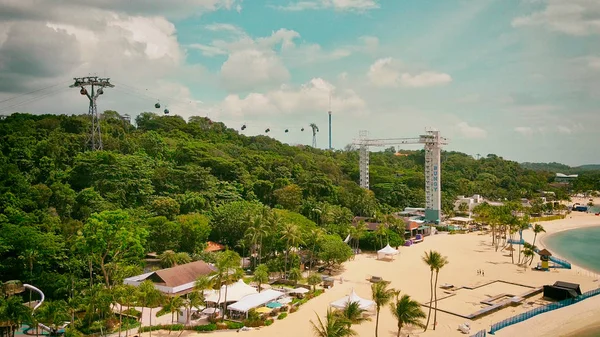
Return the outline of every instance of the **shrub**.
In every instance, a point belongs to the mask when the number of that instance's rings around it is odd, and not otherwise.
[[[297,308],[294,306],[292,306],[289,311],[289,313],[293,313],[297,311]]]
[[[210,331],[214,331],[217,330],[217,325],[213,323],[209,323],[211,324],[194,326],[193,330],[200,332]]]
[[[273,324],[274,321],[271,319],[269,319],[264,322],[265,326],[269,326]]]
[[[277,318],[279,320],[281,320],[287,317],[288,314],[284,312],[285,313],[281,313]]]
[[[229,321],[225,321],[225,325],[226,324],[228,329],[239,329],[245,326],[244,325],[244,324],[240,322]]]

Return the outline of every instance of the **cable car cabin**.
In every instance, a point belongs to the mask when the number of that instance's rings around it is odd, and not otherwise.
[[[241,128],[241,130],[245,130],[246,129],[246,125],[243,125]]]
[[[164,109],[164,114],[169,114],[169,110],[168,109]]]
[[[304,131],[304,128],[301,128],[301,131]]]
[[[97,95],[102,95],[103,93],[103,89],[101,88],[99,88],[97,92],[99,94]]]
[[[266,133],[270,132],[270,128],[268,128],[265,130],[265,134]]]
[[[156,102],[158,103],[154,103],[156,104],[154,105],[156,109],[159,109],[161,107],[160,103]]]
[[[285,133],[288,133],[290,131],[287,129],[285,129]]]
[[[80,94],[83,95],[87,95],[87,91],[86,89],[82,87],[80,91]]]

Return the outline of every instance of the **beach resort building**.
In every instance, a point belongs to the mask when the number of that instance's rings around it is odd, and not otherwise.
[[[155,288],[168,296],[183,295],[188,293],[193,290],[196,279],[202,276],[206,276],[216,271],[216,267],[201,260],[173,267],[149,272],[139,275],[124,279],[124,284],[138,286],[144,281],[149,280],[153,283]]]
[[[573,174],[569,175],[561,173],[556,173],[555,178],[555,182],[560,183],[570,184],[571,183],[578,178],[578,175],[577,174]]]

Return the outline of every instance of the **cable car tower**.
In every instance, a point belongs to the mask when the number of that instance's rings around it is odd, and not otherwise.
[[[115,86],[109,82],[110,78],[100,78],[96,76],[87,76],[89,77],[74,78],[74,84],[70,85],[71,88],[80,87],[80,94],[86,96],[89,100],[89,106],[88,113],[91,118],[91,129],[89,142],[91,146],[92,151],[103,149],[100,121],[96,103],[98,97],[104,93],[102,88],[109,87],[111,88]],[[90,87],[90,92],[85,88]]]
[[[426,198],[425,217],[427,221],[436,223],[441,217],[441,147],[448,144],[447,139],[440,136],[440,131],[432,129],[426,129],[426,134],[413,138],[368,139],[368,131],[364,130],[359,131],[359,138],[352,143],[359,146],[359,157],[360,185],[362,188],[369,189],[369,147],[376,147],[391,146],[409,144],[424,144],[425,154],[425,190]]]
[[[313,138],[312,141],[312,147],[315,148],[317,147],[317,140],[316,135],[318,131],[319,133],[319,129],[318,126],[314,123],[312,123],[309,125],[312,129]]]

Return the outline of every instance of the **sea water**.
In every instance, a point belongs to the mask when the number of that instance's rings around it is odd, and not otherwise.
[[[600,243],[600,226],[597,227],[583,228],[564,231],[553,234],[544,239],[544,243],[549,251],[572,263],[592,271],[600,274],[600,249],[597,247]]]

